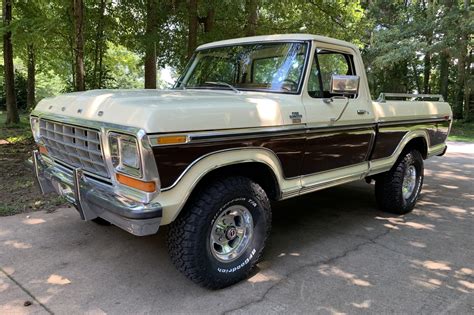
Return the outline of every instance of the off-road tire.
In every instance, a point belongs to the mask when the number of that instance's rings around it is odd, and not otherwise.
[[[245,177],[231,177],[214,181],[195,196],[171,225],[168,234],[168,247],[171,259],[175,266],[187,277],[196,283],[206,288],[215,289],[223,288],[236,283],[246,278],[260,258],[271,228],[271,209],[269,200],[264,190],[256,183]],[[211,253],[209,238],[214,223],[220,214],[226,211],[231,206],[245,206],[252,216],[253,224],[253,233],[247,247],[235,261],[227,262],[220,261]]]
[[[387,212],[401,215],[412,211],[419,197],[422,188],[424,176],[424,168],[422,155],[419,151],[415,150],[403,152],[391,170],[376,177],[375,191],[376,201],[380,210]],[[412,164],[416,170],[416,182],[414,190],[410,197],[404,199],[402,188],[405,174]]]

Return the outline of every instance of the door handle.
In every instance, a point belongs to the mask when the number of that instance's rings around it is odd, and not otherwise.
[[[368,114],[370,113],[368,111],[363,109],[359,109],[358,111],[357,109],[357,114],[361,115]]]

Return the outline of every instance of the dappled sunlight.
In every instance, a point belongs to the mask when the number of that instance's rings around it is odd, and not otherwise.
[[[460,269],[455,272],[457,277],[462,276],[472,276],[473,274],[473,270],[469,268],[462,268]]]
[[[400,230],[399,229],[398,227],[391,224],[384,224],[384,227],[386,227],[390,229],[396,230]]]
[[[382,217],[378,216],[374,219],[380,220],[384,220],[390,222],[390,224],[384,224],[385,227],[398,230],[398,226],[406,226],[411,228],[425,230],[429,230],[433,231],[435,226],[436,225],[430,224],[424,224],[410,221],[406,222],[405,222],[403,218],[391,217]]]
[[[47,283],[51,284],[60,285],[66,285],[71,283],[72,282],[68,279],[59,275],[53,274],[48,278]]]
[[[416,276],[412,276],[411,278],[413,282],[422,287],[426,289],[432,290],[437,289],[442,285],[442,281],[441,281],[437,279],[432,279],[434,278],[427,279],[423,277]]]
[[[467,288],[471,290],[474,290],[474,282],[470,282],[465,280],[459,280],[458,283]]]
[[[413,246],[419,248],[425,248],[427,247],[425,243],[413,241],[409,241],[408,243]]]
[[[459,189],[459,188],[458,186],[450,185],[439,185],[442,187],[449,189]]]
[[[372,286],[372,284],[368,281],[357,277],[356,275],[346,272],[335,266],[331,267],[327,265],[322,265],[319,269],[318,271],[323,275],[328,276],[334,276],[342,278],[346,280],[350,283],[359,286],[367,287],[368,286]]]
[[[431,270],[436,270],[447,271],[451,270],[451,267],[449,267],[449,263],[440,261],[426,261],[422,263],[423,267],[424,267]]]
[[[0,293],[1,293],[7,290],[7,289],[11,286],[2,279],[4,278],[0,278]]]
[[[31,225],[41,224],[47,222],[43,219],[39,218],[28,218],[22,221],[24,224]]]
[[[5,312],[2,314],[20,315],[27,314],[31,314],[31,310],[27,308],[24,307],[24,300],[17,299],[6,302],[5,304],[0,305],[0,313]]]
[[[322,307],[317,307],[317,310],[320,311],[325,311],[332,315],[344,315],[347,313],[341,312],[332,307],[324,307],[320,306]]]
[[[372,301],[370,300],[366,300],[360,303],[354,303],[356,302],[351,303],[351,305],[357,308],[361,309],[365,309],[370,308]]]
[[[32,245],[27,243],[22,242],[14,240],[9,240],[4,242],[5,245],[10,246],[17,249],[28,249],[32,248]]]
[[[246,280],[248,281],[247,282],[254,284],[259,283],[273,281],[273,282],[282,280],[282,276],[275,273],[270,270],[265,270],[267,271],[261,271],[255,275]]]

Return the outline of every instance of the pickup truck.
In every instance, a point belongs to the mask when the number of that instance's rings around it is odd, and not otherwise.
[[[452,119],[451,107],[438,95],[406,94],[382,94],[377,101],[372,101],[361,55],[357,47],[347,42],[315,35],[291,34],[251,37],[220,41],[199,46],[174,88],[167,90],[97,90],[66,94],[42,100],[31,114],[31,127],[38,146],[31,159],[37,181],[43,193],[54,192],[61,194],[76,207],[82,219],[115,225],[135,235],[141,236],[157,233],[160,226],[167,225],[169,252],[175,266],[195,283],[214,289],[226,287],[247,277],[260,258],[270,232],[272,214],[270,202],[295,197],[333,186],[364,179],[375,184],[375,199],[379,209],[401,215],[413,209],[422,189],[425,159],[444,154]]]

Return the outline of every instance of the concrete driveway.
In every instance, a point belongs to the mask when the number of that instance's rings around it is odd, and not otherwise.
[[[173,313],[323,313],[442,313],[465,314],[474,312],[474,145],[451,143],[447,156],[434,158],[426,163],[426,175],[422,198],[412,214],[399,217],[376,211],[372,186],[360,182],[326,190],[275,205],[272,234],[263,261],[250,279],[232,287],[218,291],[210,291],[196,286],[175,270],[168,257],[163,230],[157,236],[138,238],[113,227],[103,227],[81,221],[75,209],[66,208],[50,213],[39,212],[0,218],[0,313],[114,314]],[[24,306],[25,301],[31,302],[31,306]]]

